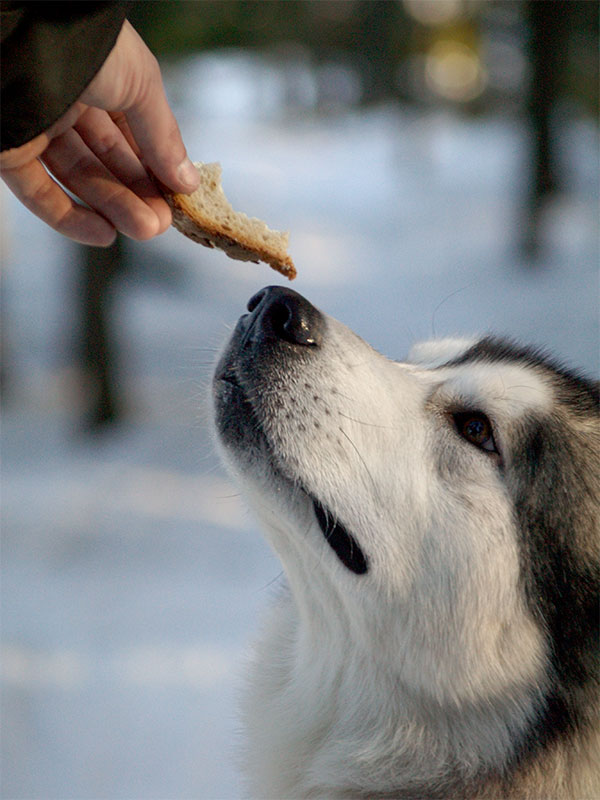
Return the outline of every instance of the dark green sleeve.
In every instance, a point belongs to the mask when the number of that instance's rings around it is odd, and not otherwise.
[[[1,67],[0,151],[20,146],[44,131],[60,118],[77,99],[91,81],[112,49],[125,19],[128,4],[116,2],[79,2],[4,2],[0,3]]]

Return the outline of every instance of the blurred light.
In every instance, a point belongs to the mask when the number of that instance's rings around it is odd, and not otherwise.
[[[203,689],[212,688],[230,674],[236,654],[218,646],[151,646],[140,645],[119,653],[115,661],[116,677],[122,682],[136,686],[157,687],[182,687]]]
[[[469,102],[480,96],[487,83],[487,74],[476,52],[462,43],[449,40],[437,42],[429,51],[426,56],[425,71],[426,84],[429,89],[443,98],[456,102]]]
[[[96,659],[88,653],[59,649],[47,651],[36,651],[20,644],[4,644],[2,649],[1,676],[5,685],[29,689],[77,691],[99,680],[103,680],[141,687],[164,688],[182,687],[200,689],[212,688],[231,673],[232,665],[239,656],[236,650],[214,645],[183,645],[175,643],[163,645],[136,645],[106,653]]]
[[[66,690],[79,688],[85,681],[88,675],[87,666],[79,654],[69,650],[58,649],[50,651],[35,651],[21,645],[5,643],[2,649],[2,680],[7,683],[23,687],[36,687],[53,688]]]
[[[464,10],[464,4],[463,0],[403,0],[404,6],[408,14],[421,24],[434,26],[446,24],[451,22],[460,16]]]
[[[244,523],[243,505],[236,491],[228,481],[217,477],[200,476],[150,467],[128,468],[111,500],[111,509],[119,513],[130,512],[145,516],[167,519],[180,519],[198,521],[228,529],[240,529]],[[115,472],[122,469],[115,465]]]

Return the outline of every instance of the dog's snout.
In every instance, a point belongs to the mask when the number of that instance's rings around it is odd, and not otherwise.
[[[270,286],[260,291],[249,300],[247,308],[255,318],[253,326],[256,332],[265,337],[284,340],[296,345],[307,346],[321,346],[323,337],[324,319],[321,313],[300,294],[288,288],[279,286]]]

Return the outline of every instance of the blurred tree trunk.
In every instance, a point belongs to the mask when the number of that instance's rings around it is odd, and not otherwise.
[[[570,19],[569,0],[527,0],[526,10],[529,27],[529,58],[531,70],[527,111],[529,120],[532,160],[529,194],[529,220],[524,245],[529,255],[535,255],[539,247],[539,226],[541,209],[555,191],[558,183],[555,136],[552,127],[552,113],[558,98],[567,45]]]
[[[529,99],[529,112],[535,143],[535,166],[533,186],[533,195],[538,202],[556,189],[556,168],[554,146],[551,127],[551,115],[558,95],[561,65],[567,41],[568,21],[568,0],[555,0],[551,2],[544,0],[528,0],[528,15],[530,27],[530,61],[532,69]]]
[[[82,334],[80,355],[84,380],[85,414],[87,427],[92,430],[119,419],[122,407],[119,388],[116,376],[118,360],[117,345],[111,322],[111,308],[112,290],[115,278],[124,271],[124,255],[121,239],[118,235],[114,244],[108,248],[90,247],[80,247],[83,264],[83,282],[81,295],[82,309]]]
[[[361,0],[358,11],[359,23],[359,33],[356,49],[364,58],[363,70],[364,100],[368,103],[381,101],[397,93],[398,50],[394,45],[396,27],[399,23],[399,13],[398,4],[389,0]]]

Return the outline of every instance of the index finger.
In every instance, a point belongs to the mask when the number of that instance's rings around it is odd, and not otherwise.
[[[159,69],[157,64],[155,74],[149,78],[149,86],[139,100],[125,112],[127,121],[140,152],[143,162],[163,184],[174,191],[189,193],[195,190],[199,183],[198,173],[187,155],[178,125],[166,98]]]

